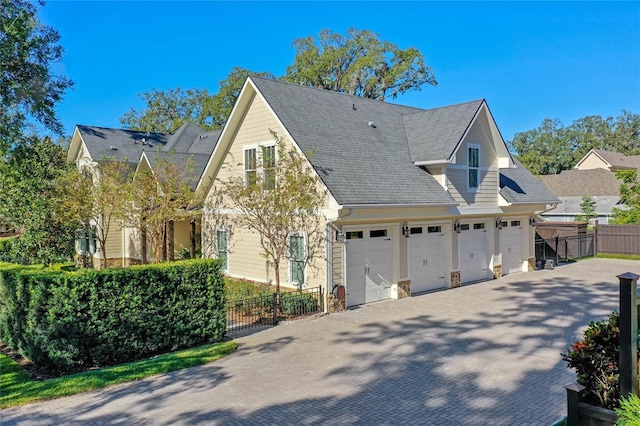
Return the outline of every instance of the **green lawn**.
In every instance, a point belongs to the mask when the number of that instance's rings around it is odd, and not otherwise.
[[[613,254],[603,253],[599,253],[595,256],[598,258],[623,259],[621,260],[640,260],[640,255],[633,255]]]
[[[53,399],[80,393],[113,385],[137,380],[147,377],[208,363],[223,357],[234,351],[238,347],[234,341],[218,343],[158,356],[145,360],[124,364],[43,381],[33,381],[21,366],[5,355],[0,353],[0,408],[4,408],[44,400]]]

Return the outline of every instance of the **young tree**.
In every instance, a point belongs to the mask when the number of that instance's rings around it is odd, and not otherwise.
[[[119,161],[111,159],[104,159],[95,168],[82,170],[72,169],[60,179],[59,184],[60,199],[56,206],[57,214],[67,222],[75,224],[78,229],[82,229],[94,235],[100,250],[102,267],[106,267],[108,256],[106,242],[114,226],[122,225],[129,216],[133,192],[130,175],[131,171],[125,160]]]
[[[624,207],[621,208],[613,207],[611,224],[635,224],[640,223],[640,183],[638,180],[638,175],[637,170],[620,170],[616,172],[616,177],[623,182],[619,188],[619,192],[621,199],[621,203]]]
[[[575,220],[581,222],[588,222],[591,226],[591,219],[597,217],[596,209],[596,205],[597,205],[596,201],[593,197],[589,195],[582,196],[582,201],[580,205],[581,213],[580,215],[576,215]]]
[[[0,156],[21,139],[29,125],[36,122],[55,134],[62,134],[63,128],[55,113],[55,105],[62,99],[65,92],[73,85],[72,81],[63,76],[53,75],[52,64],[61,61],[63,50],[58,43],[60,36],[54,29],[41,23],[36,16],[38,8],[35,3],[25,0],[0,0]]]
[[[259,234],[261,246],[268,261],[272,263],[275,276],[276,292],[279,296],[281,278],[280,273],[283,260],[299,249],[300,237],[305,241],[303,259],[297,258],[307,266],[322,251],[324,234],[323,221],[323,208],[326,196],[320,185],[318,176],[310,166],[306,157],[293,148],[287,148],[282,137],[272,132],[275,142],[275,149],[263,148],[257,157],[255,173],[248,176],[236,175],[221,183],[220,188],[224,198],[224,203],[234,211],[233,220],[237,226],[246,228]]]
[[[379,39],[379,35],[371,31],[350,28],[344,36],[324,28],[317,37],[310,36],[294,40],[293,46],[297,49],[293,64],[289,66],[283,79],[288,81],[325,89],[384,101],[387,97],[393,98],[410,90],[420,90],[424,84],[437,85],[432,68],[425,65],[423,55],[415,48],[400,49],[393,43]]]
[[[129,223],[139,230],[142,236],[142,262],[146,264],[146,243],[148,242],[153,254],[155,264],[166,259],[166,244],[170,222],[189,218],[190,214],[186,210],[193,197],[193,185],[196,178],[193,173],[194,166],[192,161],[187,158],[182,158],[179,164],[179,154],[167,157],[158,155],[150,160],[153,165],[139,167],[135,175],[133,185],[133,203],[135,207],[133,215],[129,217]]]

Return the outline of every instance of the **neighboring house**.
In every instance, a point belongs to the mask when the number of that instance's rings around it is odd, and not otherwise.
[[[426,110],[383,102],[251,76],[247,80],[215,148],[198,187],[198,192],[216,196],[211,182],[255,172],[256,149],[274,145],[273,130],[288,144],[308,155],[308,160],[318,175],[326,192],[326,241],[321,259],[314,259],[304,272],[303,285],[310,287],[322,286],[328,293],[341,284],[346,290],[346,305],[351,306],[479,281],[535,268],[533,214],[558,200],[525,168],[510,155],[485,100]],[[203,212],[203,247],[208,247],[204,255],[224,257],[228,275],[264,282],[272,280],[274,275],[260,248],[259,235],[237,227],[231,231],[217,223],[211,210]],[[282,284],[294,287],[299,280],[298,259],[293,256],[281,272]],[[292,229],[293,245],[300,254],[299,246],[307,242]]]
[[[123,160],[127,161],[133,173],[138,167],[153,168],[159,158],[168,158],[182,165],[189,163],[193,165],[192,180],[194,188],[217,141],[220,131],[208,132],[191,123],[186,123],[170,135],[137,131],[78,125],[74,132],[68,153],[68,160],[76,164],[79,170],[95,170],[102,161]],[[139,232],[132,228],[121,228],[120,224],[112,224],[106,241],[107,266],[124,266],[141,262],[143,250]],[[200,232],[200,218],[169,224],[167,257],[171,259],[178,258],[181,251],[186,248],[193,254],[196,237]],[[101,257],[94,239],[83,233],[78,238],[77,247],[79,254],[92,256],[95,264],[99,263]],[[151,259],[150,251],[146,250],[147,260]]]
[[[559,174],[539,176],[541,182],[555,195],[560,199],[560,203],[541,214],[544,220],[562,222],[574,222],[576,217],[582,213],[580,206],[584,196],[588,195],[593,197],[596,202],[596,218],[600,224],[607,224],[611,216],[613,207],[622,207],[620,201],[619,188],[622,182],[616,178],[615,172],[621,170],[636,169],[640,167],[640,156],[627,156],[618,153],[592,149],[577,163],[573,170],[564,170]]]
[[[631,169],[636,169],[640,168],[640,156],[627,156],[623,154],[596,149],[591,149],[574,167],[574,169],[581,170],[604,169],[614,172],[618,170]]]

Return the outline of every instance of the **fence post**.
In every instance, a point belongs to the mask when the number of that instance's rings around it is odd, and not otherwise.
[[[558,252],[559,246],[559,238],[557,235],[555,238],[555,265],[558,265],[559,261],[559,256]]]
[[[595,221],[593,242],[594,248],[594,257],[597,256],[598,250],[597,246],[598,238],[597,239],[598,233],[598,229],[599,223],[597,219]]]
[[[574,383],[569,385],[565,386],[567,393],[567,426],[579,426],[579,411],[578,406],[581,400],[581,395],[583,390],[587,388],[577,383]]]
[[[626,397],[632,393],[638,396],[637,372],[637,281],[640,276],[629,272],[617,276],[619,280],[620,291],[619,295],[620,301],[620,320],[619,324],[620,332],[619,366],[620,378],[620,392],[621,396]]]

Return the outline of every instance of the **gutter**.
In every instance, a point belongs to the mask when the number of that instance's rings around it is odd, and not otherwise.
[[[421,161],[417,161],[412,163],[416,166],[424,166],[435,165],[446,164],[450,163],[450,161],[446,159],[441,159],[443,160],[435,160]]]
[[[454,201],[453,203],[427,203],[393,204],[346,204],[339,207],[343,209],[366,208],[401,208],[424,207],[454,207],[460,204]]]

